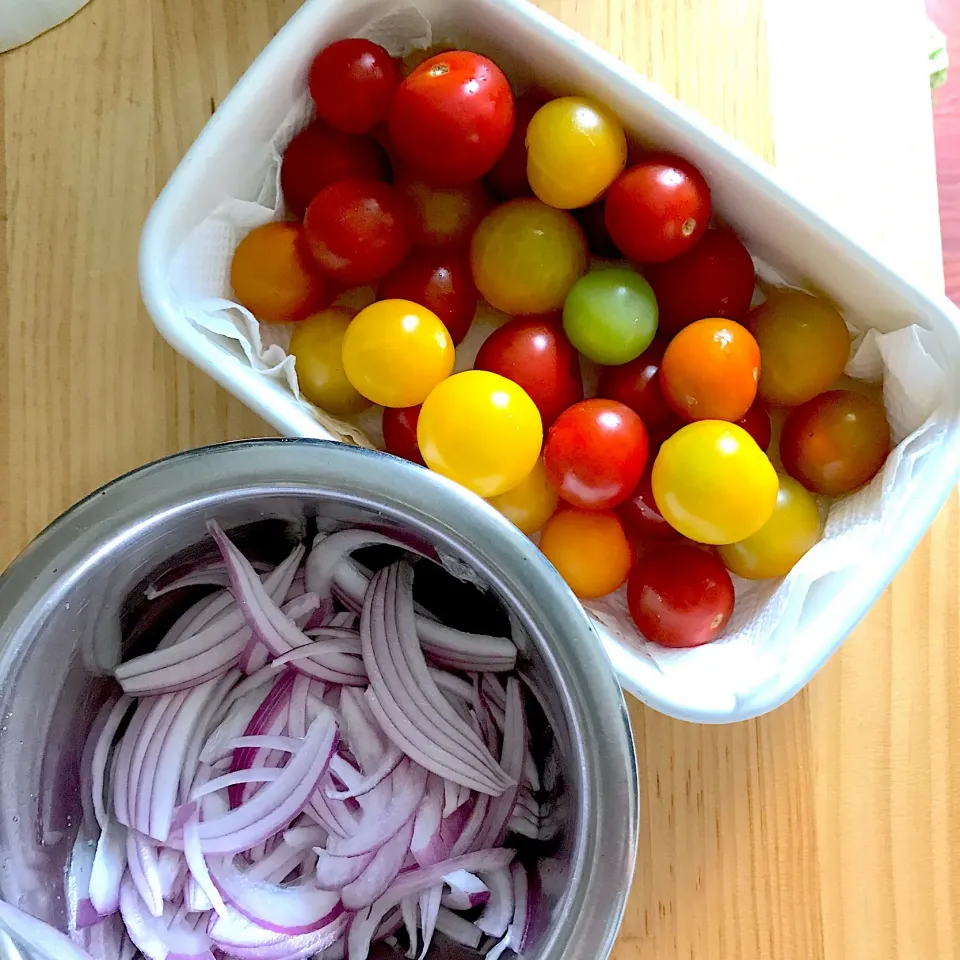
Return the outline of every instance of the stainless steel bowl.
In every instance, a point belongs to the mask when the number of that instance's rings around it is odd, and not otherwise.
[[[149,465],[113,482],[79,503],[43,532],[0,579],[0,896],[65,929],[63,871],[80,818],[79,759],[86,732],[110,682],[105,676],[131,641],[131,623],[142,620],[143,586],[206,540],[205,521],[214,516],[229,530],[256,523],[267,537],[288,538],[316,518],[387,523],[424,538],[445,554],[466,562],[520,618],[534,642],[529,658],[564,728],[556,732],[564,754],[565,828],[548,860],[541,864],[542,898],[548,919],[534,945],[523,953],[530,960],[603,960],[611,950],[631,881],[637,839],[638,785],[632,738],[623,698],[599,640],[578,602],[531,542],[484,503],[446,480],[398,459],[342,445],[310,440],[261,440],[201,448]],[[439,948],[432,956],[453,956]]]

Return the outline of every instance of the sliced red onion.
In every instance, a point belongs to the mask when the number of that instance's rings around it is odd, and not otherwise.
[[[66,897],[68,926],[70,930],[80,930],[98,923],[102,918],[96,909],[90,898],[90,880],[97,846],[97,842],[88,835],[82,825],[72,849],[65,877],[65,893]]]
[[[309,878],[288,887],[250,878],[246,872],[238,867],[233,857],[213,858],[209,865],[211,878],[225,898],[237,912],[263,929],[288,936],[314,932],[323,928],[343,912],[338,893],[321,890]]]
[[[127,789],[135,791],[135,799],[131,810],[132,826],[142,833],[150,835],[150,805],[160,757],[167,737],[187,698],[185,692],[155,698],[159,707],[166,698],[167,704],[163,706],[159,721],[152,730],[149,720],[145,725],[135,752],[128,775],[132,784]]]
[[[301,813],[326,771],[337,744],[338,730],[332,719],[319,718],[312,724],[300,750],[292,757],[279,778],[263,788],[252,798],[237,808],[215,819],[202,822],[199,829],[202,849],[207,856],[216,854],[229,855],[241,852],[277,833]]]
[[[98,840],[90,875],[89,894],[91,904],[100,916],[107,916],[119,911],[120,885],[127,866],[126,853],[126,829],[111,817],[107,822]]]
[[[199,827],[199,819],[195,816],[189,819],[183,829],[185,858],[192,878],[203,892],[218,915],[224,918],[227,914],[227,909],[219,890],[211,877],[209,869],[200,846]]]
[[[395,835],[378,848],[373,859],[356,880],[344,886],[339,892],[345,909],[355,911],[371,904],[383,894],[399,874],[408,853],[413,830],[412,817]]]
[[[369,865],[376,855],[375,851],[352,857],[331,856],[325,852],[321,852],[316,871],[316,881],[319,888],[331,891],[338,891],[358,878]]]
[[[510,873],[513,891],[514,913],[506,935],[485,955],[491,960],[497,960],[505,950],[510,949],[519,954],[525,947],[529,929],[531,924],[530,905],[528,894],[528,878],[525,870],[518,862],[510,866]]]
[[[97,738],[91,761],[91,787],[93,794],[93,805],[96,819],[101,831],[105,829],[108,819],[104,799],[104,790],[105,772],[113,747],[113,742],[120,726],[134,702],[131,698],[122,695],[116,701],[103,725]]]
[[[370,772],[378,767],[386,750],[391,746],[369,708],[367,700],[354,688],[346,687],[341,690],[340,701],[340,710],[343,718],[345,738],[353,749],[363,771]]]
[[[476,839],[484,826],[491,801],[490,797],[483,795],[478,795],[468,818],[452,847],[451,855],[455,857],[465,855],[471,850],[476,848]]]
[[[476,922],[479,929],[492,937],[504,937],[514,914],[514,904],[513,883],[509,868],[503,868],[481,874],[482,879],[488,888],[490,898],[480,917]]]
[[[499,796],[492,800],[483,827],[474,843],[477,848],[497,846],[502,842],[503,833],[515,806],[526,752],[526,726],[519,682],[513,676],[507,682],[506,701],[506,718],[500,763],[501,767],[514,783]]]
[[[187,872],[187,864],[182,854],[178,851],[168,848],[164,848],[159,851],[158,862],[158,869],[161,885],[161,893],[164,900],[169,902],[174,900],[182,890],[182,886],[185,881]]]
[[[190,689],[177,714],[161,749],[156,768],[156,777],[149,806],[149,835],[163,843],[168,837],[171,829],[186,751],[189,744],[189,734],[210,698],[216,693],[218,684],[215,679]]]
[[[419,904],[423,937],[423,945],[419,955],[419,960],[424,960],[432,942],[440,910],[443,886],[439,884],[419,893]]]
[[[213,909],[213,905],[206,893],[192,875],[188,875],[185,886],[183,904],[188,913],[207,913]]]
[[[203,930],[196,930],[186,924],[183,919],[177,919],[177,910],[170,905],[166,905],[160,918],[153,916],[140,896],[132,879],[128,874],[121,886],[120,909],[128,934],[139,950],[150,960],[214,960],[210,947],[210,939]]]
[[[450,888],[449,892],[444,894],[444,905],[455,909],[468,910],[487,903],[490,897],[490,890],[483,881],[472,873],[465,870],[459,870],[444,876],[444,881]]]
[[[28,955],[32,956],[35,952],[39,952],[42,956],[59,960],[94,960],[90,953],[73,943],[67,936],[50,925],[24,912],[0,899],[0,922],[17,944],[29,951]]]
[[[514,851],[501,848],[496,850],[486,850],[451,859],[429,867],[412,870],[401,874],[381,898],[368,908],[356,914],[350,927],[348,938],[348,955],[351,960],[366,960],[373,934],[386,913],[406,897],[418,895],[424,890],[441,882],[444,875],[460,869],[466,869],[475,872],[500,868],[510,863],[514,856]]]
[[[226,774],[195,787],[192,792],[190,799],[195,800],[208,794],[235,785],[245,785],[249,783],[258,783],[273,782],[280,776],[281,770],[274,767],[262,767],[258,768],[250,768]]]
[[[202,566],[163,585],[159,586],[155,583],[148,586],[145,591],[146,600],[153,600],[172,592],[189,587],[206,586],[225,587],[230,583],[224,565],[221,560]]]
[[[436,930],[458,942],[473,949],[478,949],[482,937],[482,933],[476,924],[470,922],[445,907],[441,906],[436,921]]]
[[[141,839],[134,830],[127,832],[126,850],[129,875],[135,884],[139,896],[151,914],[155,917],[161,916],[164,908],[162,890],[162,883],[159,872],[158,855],[157,848]]]
[[[420,866],[426,866],[446,858],[438,854],[437,847],[440,842],[440,830],[442,817],[443,789],[444,781],[432,774],[428,782],[424,799],[417,811],[411,845],[411,851]]]
[[[300,960],[304,958],[318,956],[319,952],[338,942],[343,936],[349,921],[347,915],[340,915],[324,928],[318,931],[293,937],[286,937],[274,943],[262,942],[252,946],[244,946],[234,943],[227,946],[228,956],[241,960]]]
[[[392,774],[405,755],[391,744],[383,756],[378,767],[352,787],[344,791],[338,791],[330,785],[326,786],[325,793],[329,799],[341,801],[365,796],[381,784],[386,777]]]
[[[157,644],[156,650],[168,649],[185,638],[193,635],[219,615],[232,601],[232,597],[227,590],[222,590],[202,599],[187,609],[174,623],[170,629]]]
[[[368,704],[380,725],[393,743],[419,764],[439,775],[487,794],[500,795],[507,785],[506,777],[475,733],[450,706],[430,677],[413,629],[412,595],[407,575],[401,590],[396,589],[400,568],[396,564],[379,572],[373,579],[365,601],[361,622],[364,660],[370,679]]]

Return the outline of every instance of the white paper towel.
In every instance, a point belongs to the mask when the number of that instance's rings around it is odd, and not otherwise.
[[[937,443],[944,429],[937,411],[945,394],[945,372],[925,343],[926,331],[915,325],[884,334],[870,328],[869,318],[845,317],[856,338],[846,373],[856,379],[883,383],[883,396],[896,446],[880,474],[863,489],[828,506],[823,540],[782,580],[754,582],[735,580],[737,596],[736,610],[724,637],[711,645],[687,650],[669,650],[647,642],[635,630],[627,612],[624,590],[585,606],[620,640],[640,651],[671,683],[683,688],[729,688],[738,699],[747,698],[778,673],[791,655],[791,641],[809,586],[822,576],[861,561],[882,544],[887,531],[899,522],[901,505],[913,494],[912,476],[915,463]],[[299,395],[293,359],[286,354],[290,333],[289,327],[258,324],[254,316],[231,300],[229,269],[233,250],[249,229],[285,214],[279,187],[279,161],[286,144],[311,118],[311,102],[305,94],[292,108],[271,142],[270,161],[263,171],[262,188],[256,200],[239,198],[225,202],[187,237],[172,262],[170,280],[193,324],[249,363],[260,375],[278,380],[316,416],[318,412]],[[431,44],[430,27],[414,9],[404,8],[371,26],[365,33],[397,55]],[[502,317],[481,306],[477,324],[457,353],[457,369],[469,368],[482,338]],[[379,413],[371,412],[342,427],[353,439],[359,426],[375,444],[379,441]],[[353,305],[362,306],[373,294],[366,290]],[[762,263],[757,270],[768,279],[774,278]],[[318,416],[327,427],[330,418]]]

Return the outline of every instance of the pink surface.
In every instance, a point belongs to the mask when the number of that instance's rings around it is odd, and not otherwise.
[[[931,17],[948,36],[948,47],[951,64],[947,84],[936,91],[934,106],[934,122],[944,259],[947,294],[956,302],[960,304],[960,4],[955,0],[926,0]]]

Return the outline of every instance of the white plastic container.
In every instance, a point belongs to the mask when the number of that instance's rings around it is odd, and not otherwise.
[[[915,493],[890,537],[867,563],[821,578],[808,593],[791,647],[802,652],[746,699],[726,691],[688,690],[660,672],[652,662],[599,627],[608,652],[626,690],[667,715],[702,722],[726,722],[760,715],[783,703],[810,680],[894,576],[941,507],[960,474],[960,312],[944,298],[931,299],[810,210],[778,182],[774,171],[640,76],[524,0],[417,0],[416,6],[433,24],[435,36],[490,54],[508,69],[535,76],[551,89],[589,93],[613,107],[634,137],[687,157],[703,171],[711,185],[715,210],[744,238],[753,253],[788,278],[806,281],[855,315],[868,317],[883,332],[914,322],[930,331],[930,348],[950,376],[939,446],[915,468]],[[333,0],[309,0],[254,63],[208,123],[158,199],[143,233],[140,264],[143,297],[156,325],[170,344],[287,436],[330,436],[284,388],[262,376],[189,323],[167,278],[174,251],[192,229],[227,198],[255,198],[264,161],[264,147],[304,89],[307,69],[317,50],[333,40],[356,34],[365,24],[397,7],[391,0],[367,0],[346,4]]]

